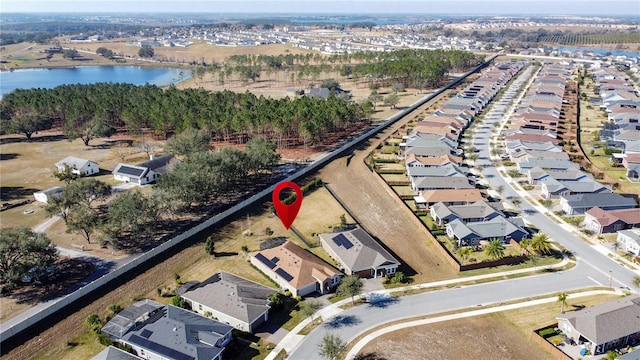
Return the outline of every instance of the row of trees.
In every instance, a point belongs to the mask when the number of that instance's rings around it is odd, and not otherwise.
[[[232,55],[222,64],[214,64],[196,67],[196,76],[202,76],[206,70],[218,75],[218,79],[221,83],[235,76],[245,82],[250,80],[255,81],[264,73],[269,77],[273,73],[278,74],[284,71],[286,76],[290,77],[292,83],[297,79],[299,83],[303,80],[309,82],[318,80],[322,74],[339,73],[343,76],[352,78],[355,82],[365,80],[371,83],[379,83],[383,85],[390,85],[397,82],[420,89],[435,85],[444,80],[450,71],[461,71],[482,63],[482,58],[466,51],[456,50],[437,50],[403,49],[390,52],[358,52],[351,54],[340,54],[325,56],[318,54],[255,55]]]
[[[72,139],[81,138],[87,146],[93,138],[109,136],[114,133],[116,128],[125,128],[134,133],[149,127],[165,137],[174,132],[180,132],[187,128],[206,129],[215,139],[236,140],[242,144],[249,138],[260,135],[276,141],[280,147],[285,139],[306,143],[320,140],[326,132],[345,127],[354,122],[367,118],[372,108],[370,103],[362,105],[346,102],[333,96],[327,100],[313,99],[308,97],[276,99],[257,97],[249,92],[241,93],[226,91],[213,93],[200,89],[190,89],[180,90],[172,86],[165,91],[154,85],[135,86],[130,84],[97,83],[86,85],[65,85],[50,89],[18,89],[5,96],[0,104],[0,129],[5,133],[24,133],[28,138],[34,132],[47,129],[57,123],[61,126],[66,136]]]

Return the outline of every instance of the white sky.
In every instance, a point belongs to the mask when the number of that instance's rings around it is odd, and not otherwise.
[[[5,12],[88,12],[115,13],[128,12],[149,13],[162,12],[185,13],[308,13],[356,14],[360,13],[395,14],[401,13],[418,14],[521,14],[530,15],[545,14],[568,15],[631,15],[640,19],[640,0],[487,0],[401,0],[397,1],[387,0],[209,0],[81,0],[74,1],[62,0],[0,0],[0,13]]]

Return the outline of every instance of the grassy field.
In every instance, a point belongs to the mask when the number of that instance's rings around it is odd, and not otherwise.
[[[594,137],[594,133],[602,129],[602,124],[607,121],[607,117],[604,112],[599,109],[599,104],[592,104],[588,101],[580,101],[580,136],[581,146],[586,155],[589,159],[598,169],[606,174],[615,181],[619,183],[619,190],[622,192],[640,194],[640,183],[632,183],[626,179],[626,169],[622,167],[613,167],[610,161],[610,155],[604,154],[604,148]],[[589,76],[584,79],[584,85],[580,87],[580,92],[586,94],[589,98],[594,97],[598,97],[593,90],[596,86],[594,82]]]
[[[389,333],[375,339],[366,346],[359,354],[376,354],[372,359],[424,359],[424,349],[429,349],[429,358],[440,359],[474,359],[487,358],[488,353],[492,359],[553,359],[551,355],[530,340],[531,332],[536,329],[556,322],[556,318],[559,314],[560,305],[553,303],[474,317],[408,328]],[[569,294],[567,314],[581,307],[589,307],[618,298],[618,295],[601,295],[572,299]]]

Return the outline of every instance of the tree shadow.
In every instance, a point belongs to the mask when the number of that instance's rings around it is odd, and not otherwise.
[[[217,257],[222,257],[237,256],[238,254],[238,252],[214,252],[214,256]]]
[[[368,300],[369,306],[369,307],[382,308],[386,308],[391,305],[396,303],[399,302],[399,299],[395,297],[391,296],[387,294],[377,294],[375,293],[370,295]]]
[[[0,153],[0,161],[8,160],[12,160],[18,158],[19,154],[15,153]]]
[[[0,187],[0,201],[8,201],[17,200],[32,196],[34,192],[41,191],[38,189],[29,188],[21,187],[9,187],[3,186],[5,187]]]
[[[353,315],[337,315],[329,320],[330,321],[325,322],[323,326],[332,329],[336,329],[344,327],[353,326],[361,323],[361,320],[357,317]]]
[[[27,137],[21,136],[11,137],[0,139],[0,145],[4,144],[17,143],[28,142],[26,143],[33,142],[44,142],[57,141],[62,140],[67,138],[61,134],[59,135],[49,135],[39,136],[35,135],[30,139],[25,138]]]
[[[387,358],[375,352],[371,352],[373,353],[362,353],[355,356],[354,360],[388,360]]]

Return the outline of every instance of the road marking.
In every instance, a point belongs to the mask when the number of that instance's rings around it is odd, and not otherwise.
[[[588,280],[589,279],[596,283],[597,285],[602,286],[603,286],[602,283],[599,282],[592,278],[593,277],[588,276]]]

